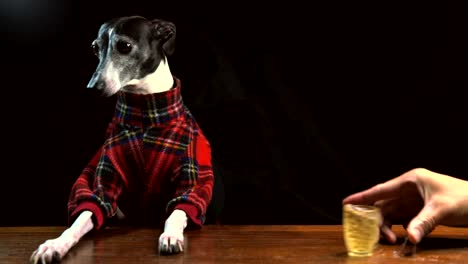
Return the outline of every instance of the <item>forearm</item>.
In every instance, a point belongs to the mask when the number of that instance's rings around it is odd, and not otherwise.
[[[168,218],[165,222],[164,229],[165,232],[173,231],[176,232],[183,232],[187,225],[187,221],[188,219],[187,215],[183,210],[175,209]]]
[[[93,229],[92,214],[90,211],[83,211],[73,224],[73,225],[66,229],[58,238],[52,239],[47,240],[36,249],[33,253],[30,258],[30,263],[47,263],[61,260],[73,246],[77,244],[80,239],[87,233]]]
[[[82,173],[73,186],[70,197],[68,209],[69,215],[69,223],[73,222],[84,211],[92,211],[94,228],[98,230],[104,225],[105,220],[115,215],[117,211],[117,201],[123,189],[125,184],[123,180],[125,177],[118,172],[113,165],[109,156],[108,153],[104,153],[99,157],[99,163],[95,165],[97,158],[94,158],[88,167],[96,167],[96,171],[86,171]]]
[[[82,237],[93,229],[94,225],[92,219],[93,215],[91,211],[83,211],[69,228],[63,232],[59,238],[63,239],[69,243],[70,243],[69,248],[73,247]]]
[[[192,181],[191,184],[187,184],[188,181],[182,181],[177,188],[178,190],[175,197],[168,204],[168,208],[169,212],[173,210],[179,210],[184,211],[193,226],[192,227],[198,228],[202,226],[205,218],[207,208],[211,200],[213,184],[213,175],[210,169],[209,171],[199,171],[198,178],[196,181]],[[183,174],[181,178],[185,177]]]

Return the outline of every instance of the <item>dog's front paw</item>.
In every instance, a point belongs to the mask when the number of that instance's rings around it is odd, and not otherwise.
[[[48,263],[59,262],[69,249],[71,243],[67,243],[64,239],[57,238],[55,239],[51,239],[46,241],[37,248],[32,254],[30,258],[30,263],[37,263],[44,264]]]
[[[159,240],[159,253],[163,255],[172,254],[176,254],[182,252],[184,248],[184,239],[183,232],[165,232],[160,235]]]

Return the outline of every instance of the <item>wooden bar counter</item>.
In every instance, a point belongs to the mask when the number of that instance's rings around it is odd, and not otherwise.
[[[121,263],[281,263],[396,263],[468,263],[468,229],[458,228],[438,227],[416,247],[415,253],[410,256],[399,255],[405,231],[400,227],[395,228],[401,238],[397,245],[379,244],[371,257],[348,257],[345,250],[341,225],[275,225],[271,226],[257,225],[206,225],[202,230],[190,231],[185,234],[186,245],[183,253],[171,256],[159,256],[156,249],[156,242],[161,230],[144,228],[115,227],[106,229],[94,234],[89,234],[72,249],[62,263],[102,263],[106,264]],[[0,227],[0,263],[27,263],[30,255],[39,244],[46,240],[59,235],[66,227]]]

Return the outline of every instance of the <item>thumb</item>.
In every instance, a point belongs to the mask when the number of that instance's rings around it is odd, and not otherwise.
[[[432,232],[439,222],[440,214],[439,210],[431,206],[426,205],[419,213],[416,217],[412,219],[407,228],[408,235],[411,242],[415,244],[420,242],[422,238]]]

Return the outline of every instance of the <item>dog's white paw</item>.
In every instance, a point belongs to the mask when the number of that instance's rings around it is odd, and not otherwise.
[[[176,254],[182,252],[184,249],[184,230],[187,225],[187,217],[185,212],[181,210],[175,209],[168,218],[165,222],[164,230],[159,239],[159,253],[164,255],[167,254]]]
[[[178,232],[166,231],[161,234],[159,238],[159,253],[164,255],[167,254],[176,254],[182,252],[184,248],[184,237],[183,232]]]
[[[50,263],[60,261],[62,258],[68,251],[73,243],[72,241],[68,242],[61,238],[54,239],[50,239],[46,241],[37,248],[32,254],[30,258],[30,263],[35,263],[33,264],[40,263]]]

